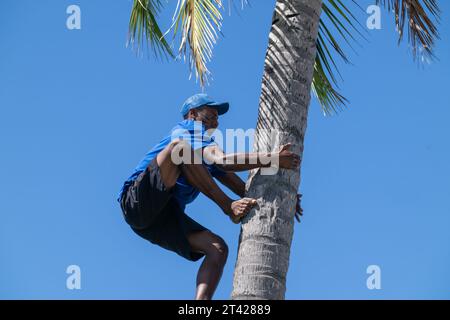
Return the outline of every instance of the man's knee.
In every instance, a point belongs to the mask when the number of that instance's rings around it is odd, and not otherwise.
[[[174,139],[176,140],[171,141],[167,147],[170,153],[172,161],[175,165],[190,164],[202,164],[201,155],[201,148],[195,151],[189,143],[183,140],[179,139]]]
[[[206,254],[210,258],[216,263],[221,265],[225,265],[228,256],[229,250],[228,246],[223,239],[218,236],[214,235],[213,237],[213,241],[211,242],[210,249]]]
[[[227,259],[229,250],[227,245],[223,239],[209,231],[202,231],[195,233],[191,234],[188,238],[191,246],[194,251],[203,253],[207,256],[209,260],[219,265],[224,265]]]
[[[171,150],[172,150],[176,147],[181,143],[182,143],[182,140],[180,139],[173,139],[168,145],[167,147]]]

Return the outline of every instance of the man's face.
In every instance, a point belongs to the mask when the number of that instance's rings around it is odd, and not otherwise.
[[[219,125],[218,120],[218,113],[216,109],[210,107],[204,106],[206,107],[199,108],[197,111],[196,121],[202,121],[202,122],[205,126],[206,130],[212,129],[216,129]]]

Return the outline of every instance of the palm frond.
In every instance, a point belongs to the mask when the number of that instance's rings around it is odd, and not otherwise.
[[[345,43],[353,50],[352,43],[358,44],[357,35],[365,40],[362,30],[364,29],[350,9],[350,7],[342,2],[342,0],[328,0],[323,3],[322,9],[323,13],[321,17],[317,42],[317,54],[315,62],[312,89],[320,104],[325,115],[330,115],[346,107],[348,101],[338,90],[336,73],[342,79],[334,56],[340,57],[346,64],[351,63],[342,45]],[[355,1],[352,2],[357,5]]]
[[[312,90],[315,95],[318,99],[322,108],[323,113],[326,115],[330,115],[339,111],[336,109],[341,109],[345,107],[348,100],[343,96],[335,89],[330,81],[327,76],[323,68],[321,59],[319,55],[317,55],[314,67],[313,81],[312,86]]]
[[[134,48],[139,52],[141,51],[141,47],[144,43],[147,47],[150,45],[156,57],[157,56],[168,56],[172,57],[174,56],[169,45],[165,39],[156,19],[156,18],[162,7],[162,4],[160,0],[134,0],[130,18],[128,40],[127,46],[130,46]]]
[[[408,25],[408,41],[411,46],[414,59],[420,56],[432,59],[434,58],[434,49],[436,41],[440,37],[436,26],[440,21],[440,11],[437,0],[376,0],[376,3],[385,6],[389,11],[394,10],[396,27],[399,34],[399,43],[402,41],[406,24]]]
[[[211,60],[213,47],[216,43],[218,37],[217,32],[221,30],[222,23],[223,19],[220,10],[223,9],[222,0],[178,0],[177,9],[174,18],[174,37],[181,31],[181,42],[179,48],[179,53],[185,57],[188,56],[189,63],[191,74],[195,69],[196,78],[199,79],[202,87],[208,82],[208,77],[210,73],[207,67],[207,63]]]

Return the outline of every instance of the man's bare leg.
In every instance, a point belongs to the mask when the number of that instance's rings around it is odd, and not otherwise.
[[[172,189],[181,173],[189,183],[212,200],[227,214],[232,218],[241,217],[248,213],[256,203],[255,199],[246,198],[236,201],[234,201],[225,194],[216,183],[206,167],[198,159],[194,162],[194,158],[199,156],[190,148],[178,142],[180,141],[174,141],[168,145],[165,149],[158,154],[157,159],[158,166],[160,167],[161,176],[165,186]],[[183,163],[179,165],[174,164],[171,157],[172,151],[181,156],[183,152],[190,152],[192,161]]]
[[[177,180],[181,172],[178,166],[173,163],[171,159],[171,154],[174,150],[178,143],[176,140],[164,148],[157,156],[156,160],[160,170],[161,177],[165,186],[169,189],[175,186]]]
[[[190,234],[188,237],[189,242],[193,251],[203,253],[206,255],[200,267],[197,275],[196,300],[211,300],[221,278],[228,254],[228,247],[222,238],[208,231],[202,231]]]

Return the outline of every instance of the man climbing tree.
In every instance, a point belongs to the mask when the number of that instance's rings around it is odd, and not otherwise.
[[[239,153],[225,154],[210,134],[218,127],[218,116],[225,114],[229,108],[229,103],[218,103],[205,94],[197,94],[186,100],[181,109],[181,113],[184,119],[172,129],[171,133],[150,150],[138,165],[130,177],[125,181],[118,198],[126,221],[137,234],[152,243],[174,252],[191,261],[196,261],[205,256],[197,276],[197,284],[196,299],[211,299],[221,277],[228,253],[228,248],[223,239],[192,219],[184,212],[186,205],[192,202],[201,192],[217,204],[233,223],[238,223],[257,203],[255,199],[245,198],[245,184],[234,172],[276,165],[280,168],[298,170],[300,160],[298,155],[289,151],[290,145],[283,145],[277,153]],[[218,187],[213,176],[242,199],[232,200]],[[298,196],[297,217],[302,214]]]

